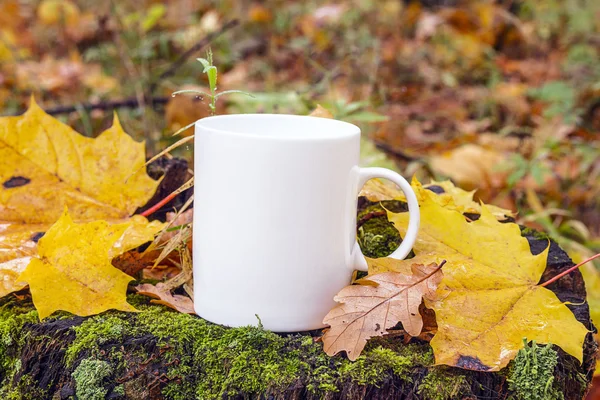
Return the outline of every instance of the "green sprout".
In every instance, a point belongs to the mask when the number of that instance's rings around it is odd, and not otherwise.
[[[254,97],[251,94],[240,90],[228,90],[217,93],[217,82],[218,74],[217,67],[213,65],[213,57],[212,50],[209,47],[206,58],[196,58],[204,67],[203,71],[207,76],[209,85],[210,93],[206,93],[202,91],[192,89],[176,91],[172,95],[173,97],[179,94],[192,93],[200,96],[201,97],[206,97],[210,99],[209,107],[211,111],[211,115],[215,115],[216,109],[216,102],[218,98],[226,94],[239,93],[252,97]]]

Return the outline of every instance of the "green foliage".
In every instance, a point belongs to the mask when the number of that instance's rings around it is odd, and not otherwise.
[[[425,400],[450,400],[460,398],[469,393],[470,389],[465,376],[460,373],[457,369],[450,369],[443,367],[431,367],[428,373],[418,386],[418,394]]]
[[[77,399],[80,400],[101,400],[105,399],[108,392],[106,388],[103,387],[103,381],[111,375],[113,371],[109,363],[105,361],[104,361],[91,358],[82,360],[75,370],[72,375],[75,382]]]
[[[577,95],[576,89],[566,82],[562,81],[552,81],[545,84],[539,88],[531,89],[528,93],[533,97],[548,104],[544,111],[544,117],[551,118],[561,115],[566,123],[573,123],[577,122],[583,110],[576,107]]]
[[[24,324],[29,323],[33,323],[38,321],[38,312],[27,307],[22,307],[10,301],[4,304],[0,309],[0,376],[11,377],[17,372],[20,366],[20,361],[11,356],[9,349],[20,347],[28,337],[21,334],[21,330]]]
[[[512,154],[510,158],[506,164],[499,167],[499,169],[510,170],[511,172],[507,178],[507,185],[510,187],[514,187],[514,185],[526,176],[530,174],[540,186],[544,183],[545,176],[551,172],[541,161],[542,156],[535,157],[529,160],[517,153],[518,154]]]
[[[520,13],[522,18],[535,21],[536,32],[540,38],[547,40],[555,36],[561,35],[559,39],[567,42],[579,36],[592,34],[594,32],[595,16],[600,9],[599,3],[595,0],[539,0],[523,2],[520,8]]]
[[[390,117],[367,110],[371,103],[367,101],[362,101],[348,102],[342,99],[338,99],[331,101],[325,101],[321,103],[326,109],[330,110],[336,119],[359,123],[359,122],[366,123],[382,122],[389,120]]]
[[[525,347],[521,349],[512,363],[508,376],[509,388],[513,393],[513,399],[518,400],[560,400],[564,399],[563,394],[553,386],[555,368],[558,362],[558,356],[556,351],[552,349],[552,345],[538,346],[534,340],[529,347],[527,339],[523,339]]]

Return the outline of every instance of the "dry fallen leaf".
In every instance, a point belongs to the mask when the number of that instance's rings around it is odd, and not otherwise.
[[[175,295],[171,294],[170,289],[163,283],[159,283],[156,285],[146,284],[142,284],[135,287],[138,292],[144,295],[156,298],[157,300],[151,300],[152,303],[165,305],[182,313],[195,314],[193,302],[189,297],[181,295]]]
[[[333,119],[334,118],[331,112],[317,103],[317,107],[309,114],[309,116],[325,118],[329,119]]]
[[[369,338],[386,334],[387,329],[394,327],[398,322],[402,322],[405,331],[412,336],[418,336],[421,332],[424,323],[418,310],[423,298],[434,300],[436,288],[442,278],[441,265],[431,264],[426,266],[414,264],[408,274],[393,272],[372,275],[357,281],[358,285],[347,286],[336,295],[334,300],[340,303],[328,313],[323,322],[331,326],[323,336],[324,351],[332,356],[341,351],[346,351],[348,358],[353,361],[359,356]]]
[[[37,15],[40,23],[48,25],[63,25],[61,24],[71,25],[76,23],[79,17],[80,13],[79,9],[76,4],[75,4],[69,0],[43,0],[39,5],[37,11]]]
[[[53,223],[59,218],[66,205],[75,220],[116,219],[126,218],[150,199],[159,184],[147,175],[143,166],[145,162],[144,142],[135,142],[123,130],[116,115],[112,127],[94,139],[80,135],[69,127],[44,112],[32,99],[30,109],[20,117],[0,117],[0,221],[22,223]],[[139,171],[131,176],[131,171]]]
[[[498,166],[506,160],[506,156],[494,150],[484,148],[474,144],[467,144],[450,151],[434,156],[430,160],[430,164],[433,170],[437,173],[449,177],[461,187],[469,188],[492,188],[503,187],[505,181],[506,171],[499,171]]]
[[[116,309],[124,311],[137,311],[126,300],[127,285],[133,278],[112,266],[111,261],[113,257],[152,240],[157,232],[164,227],[162,223],[154,222],[148,223],[143,217],[120,224],[110,224],[105,221],[97,221],[81,224],[75,224],[66,210],[58,220],[38,242],[38,257],[33,258],[25,270],[17,279],[29,284],[34,304],[41,320],[58,310],[64,310],[80,316],[86,316],[100,313],[109,309]]]
[[[532,256],[527,238],[522,237],[517,223],[499,223],[486,207],[482,208],[481,218],[470,223],[457,211],[444,208],[434,198],[434,194],[416,185],[416,190],[423,199],[421,203],[421,228],[413,249],[416,256],[411,260],[368,259],[370,274],[385,271],[406,270],[407,264],[439,262],[447,260],[443,280],[438,291],[445,293],[445,298],[426,304],[436,312],[438,331],[431,343],[437,364],[444,364],[475,370],[496,371],[506,366],[523,346],[522,338],[543,343],[554,343],[581,361],[583,356],[583,342],[588,331],[552,291],[537,285],[546,267],[548,249],[538,255]],[[402,235],[407,231],[408,213],[387,214]]]
[[[209,99],[203,97],[191,95],[179,95],[175,96],[170,96],[165,108],[165,118],[170,132],[175,132],[188,125],[202,118],[210,116]],[[210,92],[209,88],[193,85],[184,85],[179,90],[197,90],[206,93]],[[180,136],[191,136],[194,132],[194,128],[191,127],[180,133]],[[223,110],[219,108],[224,106],[221,102],[217,102],[217,114],[221,114]]]
[[[167,212],[166,217],[167,222],[169,222],[172,229],[165,232],[160,236],[160,240],[164,242],[168,241],[178,234],[182,230],[176,227],[181,227],[182,229],[184,225],[192,224],[193,218],[193,209],[189,209],[178,215],[173,212]]]

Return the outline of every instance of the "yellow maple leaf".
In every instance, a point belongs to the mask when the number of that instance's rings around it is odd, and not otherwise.
[[[447,208],[456,210],[462,213],[470,213],[481,214],[481,204],[474,201],[473,198],[476,191],[467,191],[455,186],[450,180],[444,181],[433,181],[424,187],[435,191],[438,195],[432,198],[439,204]],[[394,185],[377,179],[371,179],[362,188],[360,195],[365,196],[371,201],[394,200],[406,201],[404,193]],[[510,210],[491,205],[487,205],[488,208],[497,219],[504,220],[507,216],[511,218],[515,214]],[[414,177],[411,183],[413,187],[420,184]],[[420,203],[423,201],[423,197],[417,192],[417,198]],[[439,188],[443,189],[443,192],[439,192]]]
[[[158,222],[149,223],[142,217],[132,219],[124,223],[112,224],[105,221],[96,221],[80,224],[74,223],[69,213],[65,211],[58,221],[53,225],[38,242],[38,257],[33,257],[24,272],[16,279],[29,284],[34,304],[39,313],[40,320],[59,310],[64,310],[80,316],[92,315],[111,309],[126,311],[137,311],[126,300],[127,285],[133,278],[111,265],[112,258],[153,239],[155,234],[165,225]]]
[[[148,177],[143,166],[145,162],[144,144],[135,142],[122,129],[116,116],[112,127],[95,139],[84,137],[43,111],[33,99],[30,108],[24,115],[17,117],[0,117],[0,274],[2,281],[0,288],[0,297],[25,287],[25,283],[15,280],[36,253],[37,239],[59,218],[66,205],[76,221],[81,222],[103,219],[112,221],[124,219],[149,200],[159,183]],[[135,175],[130,176],[132,171],[138,171]]]
[[[146,203],[154,193],[158,184],[147,175],[144,168],[145,158],[144,143],[135,141],[124,132],[116,115],[112,127],[94,139],[82,136],[69,127],[44,112],[32,98],[30,108],[21,117],[0,117],[0,221],[20,223],[55,223],[66,205],[75,220],[84,221],[99,219],[119,219],[128,217],[140,206]]]
[[[431,343],[437,364],[444,364],[477,370],[495,371],[504,367],[523,346],[522,338],[543,343],[554,343],[581,361],[583,356],[583,342],[588,331],[552,291],[538,285],[546,266],[548,250],[532,256],[527,238],[522,238],[518,224],[498,222],[484,205],[479,220],[469,223],[459,211],[445,208],[436,201],[434,194],[416,184],[415,188],[421,198],[421,225],[419,234],[413,249],[416,255],[413,259],[400,261],[388,259],[368,259],[370,274],[388,271],[405,271],[408,264],[426,264],[446,260],[443,280],[439,288],[446,296],[427,305],[436,312],[438,331]],[[408,213],[388,213],[388,217],[403,235],[408,225]]]

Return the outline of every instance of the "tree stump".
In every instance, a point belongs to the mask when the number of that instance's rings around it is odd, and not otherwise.
[[[586,338],[583,364],[558,348],[530,347],[518,354],[526,358],[534,352],[538,376],[514,362],[498,373],[477,372],[442,366],[433,366],[433,355],[429,343],[415,339],[408,341],[397,335],[371,339],[359,360],[350,363],[343,354],[331,358],[325,354],[319,341],[320,331],[291,334],[276,334],[257,327],[227,328],[150,303],[148,298],[133,293],[128,300],[139,309],[139,313],[108,312],[87,319],[60,312],[40,323],[29,297],[22,293],[0,300],[0,364],[1,392],[7,399],[77,399],[81,400],[112,399],[208,399],[212,398],[317,399],[545,399],[550,398],[581,399],[587,391],[595,366],[596,345],[591,333]],[[396,229],[391,228],[379,205],[362,198],[359,203],[359,240],[367,256],[380,256],[390,253],[400,242]],[[576,271],[549,286],[585,326],[592,331],[582,274]],[[552,241],[544,281],[573,265],[567,254]],[[547,247],[548,239],[532,230],[522,230],[535,255]],[[389,201],[386,209],[401,209],[403,204]]]

